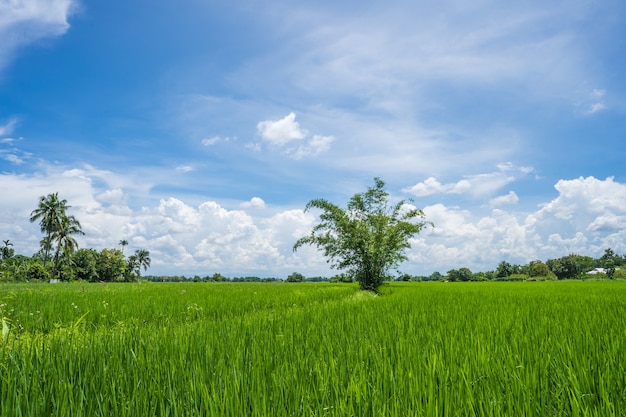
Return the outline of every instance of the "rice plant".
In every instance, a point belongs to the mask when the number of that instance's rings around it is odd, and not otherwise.
[[[381,297],[359,291],[355,285],[321,283],[317,284],[213,284],[191,283],[173,284],[9,285],[0,287],[0,315],[3,330],[0,339],[0,416],[30,415],[72,416],[245,416],[587,416],[626,415],[626,282],[549,282],[541,283],[395,283],[385,287]]]

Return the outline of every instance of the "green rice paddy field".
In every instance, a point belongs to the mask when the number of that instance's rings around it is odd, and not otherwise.
[[[358,291],[356,285],[323,283],[236,283],[44,284],[0,286],[0,416],[498,416],[626,416],[626,282],[590,282],[476,283],[394,283],[384,287],[382,297]]]

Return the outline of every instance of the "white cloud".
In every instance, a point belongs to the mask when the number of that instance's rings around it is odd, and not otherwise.
[[[3,124],[0,124],[0,136],[6,135],[10,135],[14,130],[15,126],[16,126],[18,121],[17,118],[10,118],[8,121]],[[0,142],[9,142],[9,143],[14,141],[14,139],[10,138],[3,138]]]
[[[415,184],[414,186],[403,189],[404,192],[407,192],[419,197],[429,196],[435,194],[461,194],[467,192],[472,186],[471,182],[466,179],[461,180],[455,183],[441,184],[435,177],[428,177],[425,181]]]
[[[329,150],[331,143],[336,139],[332,136],[325,136],[315,135],[304,144],[299,146],[296,150],[291,150],[287,153],[289,153],[293,159],[301,159],[306,156],[316,156]]]
[[[258,197],[252,197],[250,201],[244,202],[240,204],[240,207],[245,208],[265,208],[265,201],[262,199]]]
[[[0,2],[0,40],[0,69],[7,65],[12,58],[14,51],[18,48],[46,37],[63,35],[69,28],[68,18],[75,8],[77,3],[73,0],[13,0]]]
[[[81,168],[50,170],[44,175],[0,174],[0,194],[12,197],[5,199],[0,217],[0,236],[15,243],[18,253],[31,254],[37,250],[41,236],[37,225],[29,223],[28,217],[41,195],[56,191],[72,205],[71,212],[80,220],[86,235],[79,237],[80,247],[116,247],[120,239],[129,240],[129,250],[142,248],[150,250],[153,263],[150,274],[257,274],[263,276],[284,276],[296,270],[309,275],[333,275],[319,252],[311,246],[294,253],[291,248],[297,239],[308,234],[317,221],[316,216],[300,209],[267,207],[261,198],[255,197],[241,204],[242,208],[262,208],[252,216],[241,210],[232,210],[213,200],[191,205],[177,198],[164,198],[132,209],[128,204],[129,196],[137,192],[132,178],[120,179],[116,173],[85,166]],[[501,260],[517,263],[563,256],[571,252],[600,257],[606,247],[611,247],[618,253],[626,253],[626,185],[611,178],[600,180],[593,177],[559,181],[555,186],[556,196],[536,209],[525,212],[518,206],[514,212],[504,208],[518,200],[514,192],[492,199],[492,210],[475,206],[458,207],[435,204],[424,207],[426,219],[434,223],[434,228],[427,228],[412,240],[412,249],[407,252],[410,261],[400,266],[404,272],[429,274],[435,270],[442,272],[465,266],[475,271],[494,269]]]
[[[216,143],[225,142],[230,142],[232,138],[228,137],[213,136],[213,137],[206,138],[201,141],[202,146],[212,146],[218,144]]]
[[[188,165],[182,165],[177,167],[176,166],[176,171],[184,173],[186,173],[190,172],[194,170],[192,166]]]
[[[506,195],[500,196],[491,199],[489,203],[490,207],[496,207],[504,205],[511,205],[516,204],[519,202],[519,198],[515,192],[511,191]]]
[[[274,145],[279,146],[284,146],[295,140],[300,141],[298,146],[284,148],[283,153],[293,159],[298,160],[307,157],[314,157],[329,150],[331,143],[336,139],[332,136],[324,136],[315,134],[311,138],[308,131],[300,127],[299,123],[295,121],[296,115],[292,112],[283,119],[276,121],[267,120],[257,123],[257,129],[262,138]],[[255,151],[260,151],[260,144],[256,143],[247,145],[247,147]]]
[[[292,112],[282,119],[276,121],[268,120],[257,123],[257,129],[262,138],[276,145],[284,145],[290,141],[304,139],[308,134],[306,130],[301,129],[299,123],[295,121],[296,114]]]
[[[518,178],[534,171],[534,169],[529,167],[517,167],[511,163],[497,164],[499,171],[491,173],[467,175],[462,179],[454,183],[441,184],[435,177],[431,177],[410,187],[403,188],[403,191],[421,197],[437,194],[470,194],[474,196],[479,196],[490,195]]]
[[[604,99],[606,95],[606,90],[602,89],[593,89],[589,94],[583,105],[584,107],[584,114],[591,115],[607,109],[608,108],[606,104]]]

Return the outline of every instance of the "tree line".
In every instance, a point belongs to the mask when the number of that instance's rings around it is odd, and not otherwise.
[[[572,254],[558,258],[550,259],[545,262],[537,260],[522,265],[510,263],[506,261],[500,262],[495,270],[483,272],[473,272],[467,267],[449,270],[445,275],[439,272],[435,272],[428,276],[413,276],[409,274],[403,274],[397,277],[395,281],[447,281],[451,282],[472,281],[518,281],[580,279],[594,278],[599,279],[626,279],[626,255],[617,255],[612,248],[607,248],[602,256],[598,258],[587,256]]]
[[[141,278],[141,269],[147,270],[151,262],[149,250],[139,249],[127,257],[124,253],[124,249],[129,243],[125,240],[120,240],[121,250],[116,248],[106,248],[99,251],[88,248],[79,249],[75,236],[84,235],[80,222],[75,216],[68,214],[69,206],[66,199],[60,199],[57,192],[40,197],[37,208],[31,212],[29,221],[33,223],[37,221],[43,234],[39,251],[31,256],[16,255],[14,247],[10,240],[4,240],[0,252],[0,281],[6,282],[17,281],[47,281],[51,280],[68,281],[74,280],[116,282],[137,280]]]

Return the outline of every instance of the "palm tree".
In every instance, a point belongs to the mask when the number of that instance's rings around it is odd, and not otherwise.
[[[14,249],[11,248],[12,244],[9,239],[3,241],[4,245],[0,250],[0,260],[5,260],[11,258],[14,254]]]
[[[30,217],[30,222],[34,222],[38,220],[42,231],[45,235],[45,237],[42,241],[42,247],[45,255],[44,260],[44,267],[46,261],[48,258],[51,247],[53,233],[57,232],[61,227],[62,219],[67,216],[66,211],[70,206],[67,205],[67,199],[59,200],[58,193],[52,193],[45,196],[40,196],[38,208],[32,211]],[[43,244],[45,242],[45,247]]]
[[[122,246],[122,254],[124,251],[125,246],[126,246],[130,243],[127,240],[123,239],[119,241],[119,245]]]
[[[139,279],[140,277],[141,266],[145,271],[149,267],[151,262],[150,255],[149,251],[144,249],[140,249],[135,251],[135,260],[134,264],[136,268],[137,276]]]
[[[59,223],[59,227],[51,236],[52,239],[57,241],[57,245],[54,260],[53,278],[55,277],[58,270],[59,260],[59,256],[62,250],[64,255],[70,255],[78,248],[78,244],[76,240],[72,235],[85,233],[81,229],[79,221],[73,216],[64,216]]]

